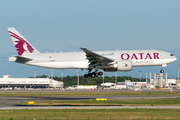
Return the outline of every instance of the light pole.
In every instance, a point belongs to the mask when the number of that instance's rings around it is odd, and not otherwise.
[[[141,72],[143,71],[139,71],[140,75],[140,83],[141,81]]]
[[[63,82],[63,70],[62,68],[61,75],[61,82]]]
[[[134,70],[132,68],[132,79],[134,83]]]
[[[61,76],[62,88],[62,92],[63,90],[63,68],[61,72]]]
[[[51,69],[51,79],[53,79],[53,69]]]
[[[104,83],[104,70],[103,72],[102,79],[102,83]]]
[[[78,87],[79,85],[79,70],[77,70],[78,78],[77,76]]]
[[[178,90],[179,88],[179,69],[180,65],[178,65]]]
[[[180,65],[178,65],[178,81],[179,79],[179,69]]]
[[[34,70],[34,78],[36,78],[36,70]]]
[[[117,84],[117,72],[115,72],[115,84]]]

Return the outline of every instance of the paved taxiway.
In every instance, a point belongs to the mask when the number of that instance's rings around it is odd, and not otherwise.
[[[16,106],[14,107],[0,107],[0,109],[137,109],[135,108],[144,109],[142,108],[147,109],[180,109],[180,106],[34,106],[36,107],[32,106]]]
[[[51,101],[68,100],[93,100],[97,98],[106,98],[109,100],[122,100],[139,99],[150,99],[167,98],[175,98],[180,97],[180,96],[176,95],[172,96],[49,96],[31,97],[0,97],[0,109],[122,109],[127,108],[131,109],[138,108],[155,108],[153,109],[162,108],[180,108],[180,106],[28,106],[20,105],[20,102],[37,101]],[[0,91],[0,93],[3,92],[13,92],[11,91]],[[34,90],[32,91],[22,91],[25,92],[35,92]],[[49,92],[49,91],[43,90],[40,91],[43,92]],[[52,92],[61,92],[57,90],[55,91],[51,91]],[[15,92],[23,92],[21,91],[12,91]],[[84,92],[91,91],[89,90],[88,90]],[[39,89],[38,92],[40,92]],[[109,89],[108,92],[110,92]],[[110,91],[113,92],[113,90]],[[76,92],[78,91],[73,91]],[[67,90],[66,92],[68,92]],[[70,92],[72,92],[71,90]]]

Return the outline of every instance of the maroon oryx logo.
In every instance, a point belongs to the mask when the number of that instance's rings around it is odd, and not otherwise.
[[[124,62],[125,66],[126,67],[129,65],[125,63]]]
[[[15,44],[16,49],[19,55],[21,56],[25,51],[28,52],[32,53],[34,50],[31,45],[22,38],[14,33],[10,31],[9,32],[11,37],[18,39],[16,40],[18,41],[13,41],[18,44]]]

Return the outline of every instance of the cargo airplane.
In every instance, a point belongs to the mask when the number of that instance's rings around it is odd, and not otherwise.
[[[8,28],[8,30],[13,42],[18,53],[18,55],[16,56],[9,57],[9,61],[25,64],[30,65],[48,68],[55,69],[87,69],[88,73],[83,76],[86,77],[95,77],[103,74],[102,72],[98,72],[100,68],[101,69],[105,71],[111,72],[118,71],[131,71],[132,67],[149,66],[161,66],[161,71],[159,72],[164,73],[163,68],[168,64],[173,62],[177,60],[177,58],[172,54],[168,52],[157,50],[132,50],[100,51],[91,51],[85,48],[79,48],[83,51],[81,52],[70,52],[48,53],[41,53],[26,40],[15,28]]]

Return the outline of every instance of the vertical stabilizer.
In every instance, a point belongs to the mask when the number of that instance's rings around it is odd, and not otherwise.
[[[17,51],[19,55],[19,56],[31,54],[40,53],[37,49],[32,46],[15,28],[8,28],[9,33],[11,37]]]

